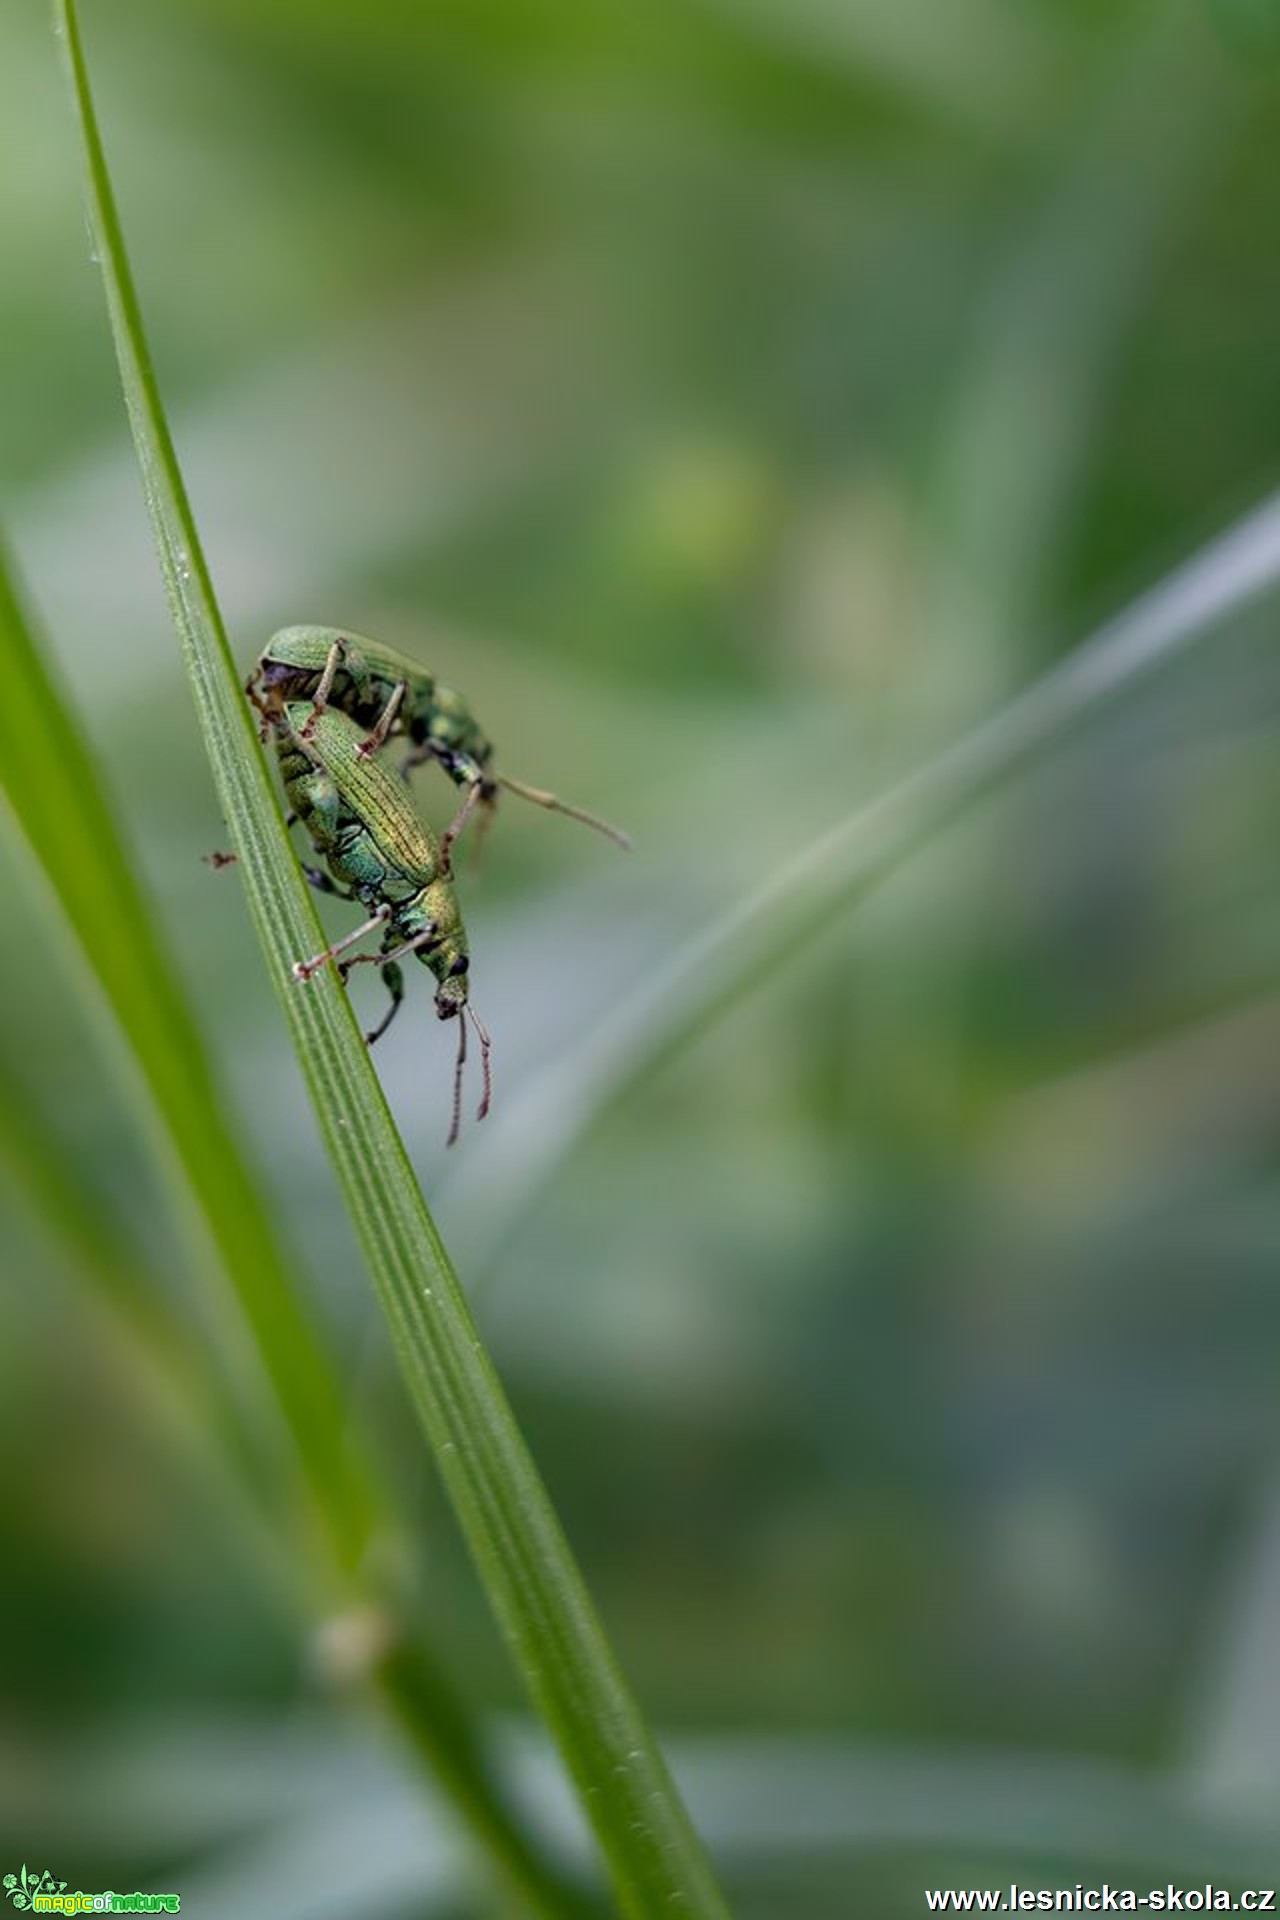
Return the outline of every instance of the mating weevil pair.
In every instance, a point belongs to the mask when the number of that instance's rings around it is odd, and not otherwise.
[[[375,930],[383,931],[382,951],[341,961],[342,978],[358,963],[378,964],[391,999],[382,1021],[364,1037],[370,1045],[388,1028],[404,997],[400,959],[413,954],[429,967],[437,980],[435,1003],[439,1018],[460,1020],[449,1145],[458,1137],[468,1018],[481,1044],[485,1088],[477,1118],[485,1117],[490,1099],[489,1036],[468,1001],[469,952],[459,907],[435,837],[412,810],[402,781],[362,750],[364,736],[357,724],[336,708],[315,713],[309,703],[287,703],[271,711],[281,771],[289,804],[329,869],[305,868],[308,879],[321,889],[364,904],[371,916],[355,931],[311,959],[295,964],[294,977],[301,983]]]
[[[481,1043],[484,1085],[477,1118],[483,1119],[490,1105],[490,1040],[469,1002],[467,939],[451,880],[451,848],[477,803],[491,813],[499,786],[597,828],[625,847],[630,841],[616,829],[550,794],[488,771],[493,749],[460,697],[411,660],[375,642],[323,628],[294,626],[273,636],[245,686],[261,717],[264,738],[273,730],[292,818],[300,819],[329,870],[303,866],[312,885],[367,906],[371,918],[347,937],[293,969],[302,982],[377,928],[384,932],[381,951],[339,962],[344,981],[353,965],[378,964],[392,999],[387,1014],[365,1038],[371,1044],[388,1028],[405,992],[399,960],[413,953],[435,974],[437,1015],[460,1020],[449,1145],[458,1137],[468,1019]],[[409,768],[435,758],[466,796],[440,842],[414,812],[404,782]],[[396,733],[407,734],[413,746],[398,780],[373,756]]]

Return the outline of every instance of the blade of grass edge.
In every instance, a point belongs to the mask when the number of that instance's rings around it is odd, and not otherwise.
[[[372,1675],[415,1752],[450,1797],[487,1856],[548,1920],[580,1910],[581,1896],[549,1863],[498,1792],[474,1725],[418,1620],[406,1623],[399,1600],[361,1562],[394,1525],[368,1460],[353,1443],[341,1387],[292,1287],[271,1219],[224,1114],[200,1033],[152,916],[87,744],[35,644],[0,540],[0,677],[8,691],[0,707],[0,788],[99,989],[92,1003],[124,1041],[129,1079],[163,1166],[173,1174],[203,1253],[213,1249],[264,1355],[264,1373],[287,1412],[283,1424],[261,1393],[247,1423],[242,1399],[142,1275],[115,1234],[100,1231],[41,1145],[32,1115],[21,1132],[0,1125],[0,1147],[25,1179],[25,1198],[96,1286],[138,1358],[145,1356],[159,1403],[172,1407],[180,1381],[188,1384],[181,1413],[188,1428],[203,1408],[265,1523],[293,1576],[288,1596],[295,1614],[308,1626],[339,1608],[371,1604],[389,1624],[390,1651]],[[335,1465],[334,1510],[328,1510],[330,1461]],[[316,1443],[317,1408],[330,1422]],[[280,1443],[291,1429],[297,1460]]]
[[[343,992],[330,970],[305,993],[292,986],[291,963],[315,946],[318,926],[274,802],[240,688],[155,382],[93,108],[73,0],[53,0],[66,49],[87,164],[90,216],[146,499],[224,815],[238,854],[250,909],[336,1172],[424,1428],[492,1607],[537,1706],[556,1740],[610,1871],[619,1904],[625,1913],[721,1916],[727,1909],[652,1735],[625,1683],[423,1200]]]

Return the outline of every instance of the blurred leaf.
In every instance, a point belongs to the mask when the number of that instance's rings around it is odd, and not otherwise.
[[[0,704],[0,779],[13,813],[87,960],[102,1001],[128,1042],[127,1062],[145,1094],[141,1109],[157,1150],[195,1200],[204,1243],[235,1287],[237,1301],[255,1336],[300,1459],[309,1465],[312,1491],[333,1496],[327,1512],[348,1565],[359,1559],[373,1516],[342,1433],[343,1397],[293,1289],[268,1212],[225,1114],[201,1037],[161,940],[92,759],[31,636],[0,551],[0,662],[13,693]],[[276,1473],[290,1471],[278,1457]]]
[[[492,1255],[566,1154],[603,1112],[807,946],[876,884],[983,798],[1054,750],[1073,729],[1186,648],[1275,590],[1280,581],[1280,495],[1276,495],[1190,558],[985,722],[792,856],[773,877],[672,954],[604,1023],[519,1089],[495,1117],[483,1166],[469,1162],[451,1184],[450,1196],[474,1221],[477,1253]]]
[[[1178,1774],[1042,1753],[777,1733],[672,1739],[669,1746],[700,1824],[719,1851],[744,1908],[760,1879],[784,1885],[804,1870],[844,1888],[847,1913],[887,1850],[900,1849],[918,1909],[921,1881],[950,1878],[944,1862],[965,1862],[963,1878],[1007,1880],[1033,1860],[1049,1881],[1073,1862],[1074,1875],[1265,1880],[1279,1833],[1273,1803],[1263,1802],[1239,1818],[1203,1802],[1196,1782]],[[262,1916],[347,1914],[359,1889],[372,1912],[439,1896],[457,1875],[437,1813],[412,1799],[377,1750],[305,1718],[290,1726],[247,1717],[191,1723],[132,1723],[126,1738],[40,1753],[66,1784],[66,1820],[93,1836],[114,1827],[136,1848],[160,1825],[199,1844],[204,1864],[188,1878],[212,1912],[235,1911],[230,1894],[262,1876]],[[497,1730],[504,1774],[567,1856],[579,1852],[585,1836],[546,1742],[528,1724]]]

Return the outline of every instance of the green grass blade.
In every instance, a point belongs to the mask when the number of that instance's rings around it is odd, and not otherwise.
[[[505,1103],[492,1124],[484,1173],[469,1165],[451,1183],[449,1197],[474,1225],[467,1241],[477,1260],[493,1256],[581,1136],[615,1103],[786,964],[908,858],[984,798],[1055,750],[1097,710],[1280,587],[1280,495],[1275,495],[1200,550],[984,722],[797,852],[760,886],[673,952],[610,1016],[607,1024],[561,1054]]]
[[[263,1454],[261,1422],[246,1419],[242,1401],[228,1392],[197,1343],[171,1310],[164,1280],[147,1253],[81,1178],[13,1064],[0,1053],[0,1181],[46,1240],[75,1288],[76,1309],[92,1316],[92,1341],[109,1350],[135,1395],[160,1427],[166,1452],[176,1451],[222,1494],[221,1510],[247,1543],[276,1591],[296,1583],[300,1544],[290,1533],[289,1494],[296,1483],[279,1477],[274,1460]]]
[[[320,1126],[424,1427],[495,1614],[574,1780],[611,1872],[619,1904],[629,1914],[722,1914],[724,1904],[653,1738],[622,1678],[409,1166],[345,996],[330,970],[304,991],[291,984],[291,964],[320,943],[318,924],[285,835],[236,675],[158,395],[97,129],[73,0],[56,0],[55,13],[64,34],[88,167],[90,216],[144,488],[222,809],[236,848],[254,923],[313,1099]]]
[[[91,967],[101,998],[128,1042],[129,1056],[146,1096],[142,1108],[162,1155],[190,1194],[205,1248],[230,1278],[270,1378],[277,1422],[281,1414],[311,1492],[302,1505],[333,1535],[342,1565],[355,1566],[374,1525],[374,1509],[342,1433],[345,1399],[296,1295],[268,1211],[238,1145],[214,1082],[208,1054],[159,934],[92,757],[33,639],[0,548],[0,669],[8,692],[0,705],[0,787]],[[288,1478],[298,1471],[284,1445],[276,1447],[276,1473]]]
[[[184,1426],[205,1439],[223,1441],[222,1451],[237,1450],[241,1435],[223,1435],[223,1408],[212,1406],[209,1369],[194,1366],[164,1305],[160,1276],[149,1271],[147,1258],[69,1166],[65,1154],[7,1059],[0,1053],[0,1172],[16,1201],[52,1241],[73,1277],[89,1284],[85,1290],[103,1322],[136,1353],[146,1354],[145,1376],[149,1389],[163,1393],[170,1410],[179,1411]]]
[[[0,707],[0,787],[85,955],[89,977],[126,1040],[152,1134],[193,1204],[186,1209],[221,1260],[263,1353],[266,1373],[286,1411],[284,1426],[259,1394],[247,1417],[241,1396],[195,1347],[158,1286],[148,1288],[136,1253],[75,1185],[0,1060],[0,1148],[32,1209],[59,1241],[146,1365],[153,1398],[190,1433],[199,1424],[233,1461],[273,1544],[295,1575],[294,1607],[305,1620],[361,1598],[386,1609],[386,1595],[365,1593],[354,1562],[391,1524],[381,1490],[352,1442],[343,1392],[294,1294],[267,1212],[218,1100],[207,1055],[138,883],[90,753],[31,635],[0,542],[0,675],[10,692]],[[505,1804],[492,1779],[469,1715],[418,1627],[395,1623],[390,1653],[372,1675],[419,1756],[450,1794],[484,1851],[539,1914],[558,1917],[578,1910],[579,1896],[544,1859]],[[281,1446],[290,1427],[297,1448]]]

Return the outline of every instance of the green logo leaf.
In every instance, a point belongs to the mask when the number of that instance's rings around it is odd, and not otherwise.
[[[33,1897],[39,1893],[64,1892],[68,1883],[56,1880],[47,1868],[42,1874],[29,1873],[24,1863],[19,1875],[9,1873],[4,1876],[3,1887],[16,1907],[25,1909],[32,1905]]]

